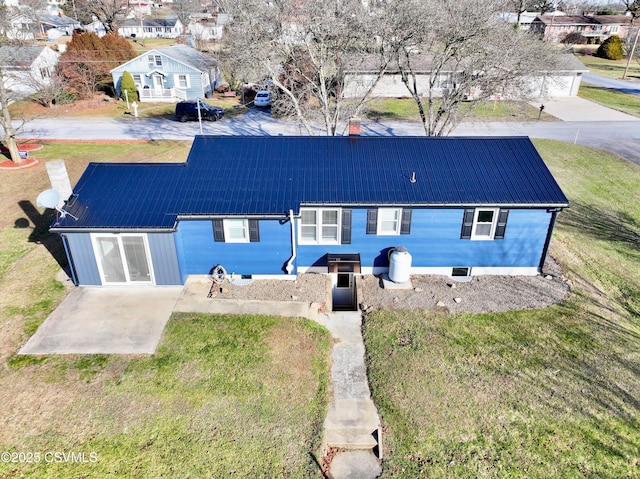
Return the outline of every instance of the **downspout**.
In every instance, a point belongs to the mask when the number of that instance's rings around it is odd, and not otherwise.
[[[549,226],[543,249],[539,266],[539,270],[542,274],[544,265],[546,261],[547,256],[554,228],[558,212],[562,209],[555,209],[551,211],[552,215]]]
[[[289,216],[291,227],[291,239],[292,255],[288,261],[285,267],[287,274],[291,274],[294,268],[293,263],[296,257],[295,229],[294,218],[293,210],[291,208],[289,212]]]
[[[66,235],[62,234],[61,237],[63,245],[67,259],[71,275],[74,286],[78,286],[78,282],[75,271],[75,267],[72,260],[68,246],[67,239]]]

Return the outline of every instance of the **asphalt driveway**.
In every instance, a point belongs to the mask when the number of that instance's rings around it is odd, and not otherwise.
[[[86,288],[80,287],[73,289],[60,305],[45,321],[18,353],[23,354],[152,354],[156,348],[166,324],[174,308],[183,288],[179,287],[97,288]]]

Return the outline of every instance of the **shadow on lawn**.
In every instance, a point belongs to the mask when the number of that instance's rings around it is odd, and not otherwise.
[[[593,238],[600,241],[609,241],[617,243],[622,243],[631,250],[640,251],[640,225],[636,223],[635,219],[625,213],[617,211],[603,211],[591,205],[579,202],[575,200],[571,202],[571,207],[562,213],[561,222],[569,227],[574,228],[587,234]]]
[[[59,235],[49,232],[49,227],[53,222],[57,213],[55,210],[47,209],[42,215],[29,200],[21,200],[17,202],[27,217],[17,219],[14,224],[14,228],[31,228],[30,224],[34,225],[29,236],[29,241],[38,244],[42,244],[65,272],[69,278],[71,276],[69,266],[61,239]]]
[[[638,386],[640,382],[640,365],[628,352],[636,350],[640,335],[630,328],[624,327],[624,321],[618,322],[605,302],[587,293],[579,294],[583,297],[578,301],[586,308],[577,315],[574,306],[567,305],[566,313],[554,317],[555,338],[548,338],[554,352],[543,376],[537,373],[526,376],[531,388],[539,391],[538,403],[554,411],[554,416],[567,418],[581,432],[573,435],[590,444],[596,450],[606,451],[610,458],[620,458],[623,462],[636,454],[638,446],[637,436],[630,432],[640,429],[640,400],[638,396]]]

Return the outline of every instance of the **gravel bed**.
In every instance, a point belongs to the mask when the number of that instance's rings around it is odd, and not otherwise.
[[[362,309],[411,310],[415,309],[472,313],[544,308],[564,300],[569,294],[569,288],[555,262],[551,259],[545,266],[545,275],[529,276],[483,276],[473,277],[469,282],[457,282],[445,276],[429,275],[411,275],[411,289],[383,289],[381,278],[370,275],[357,276],[356,280],[359,290],[359,303]],[[329,287],[326,274],[302,274],[294,281],[268,280],[255,280],[249,284],[240,286],[226,281],[221,286],[223,292],[218,294],[217,298],[275,301],[292,301],[313,302],[322,304],[326,302]]]

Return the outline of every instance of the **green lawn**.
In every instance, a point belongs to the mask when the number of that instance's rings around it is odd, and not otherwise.
[[[620,92],[613,90],[582,83],[578,93],[580,97],[619,111],[638,117],[640,117],[640,96]]]
[[[589,148],[548,141],[535,141],[541,153],[571,201],[573,206],[560,214],[551,252],[561,263],[572,287],[572,296],[565,303],[542,310],[475,315],[422,312],[393,313],[380,310],[367,318],[364,330],[372,392],[386,428],[386,454],[383,477],[476,478],[612,478],[640,477],[640,437],[637,433],[640,423],[640,344],[640,198],[637,194],[640,168]]]
[[[21,360],[19,369],[4,374],[6,380],[16,374],[30,374],[29,384],[34,392],[78,388],[71,394],[77,398],[58,410],[52,423],[46,425],[35,419],[36,431],[27,427],[11,442],[0,442],[1,451],[43,451],[84,452],[87,458],[92,454],[95,460],[80,464],[50,463],[21,464],[0,463],[0,477],[92,477],[158,478],[250,477],[261,478],[286,477],[294,478],[317,477],[317,467],[312,455],[318,453],[327,403],[329,341],[325,330],[310,321],[254,316],[223,316],[178,314],[172,317],[166,328],[161,345],[153,356],[133,357],[105,356],[53,357],[45,364],[25,365]],[[30,418],[21,418],[21,422],[30,423]],[[98,394],[88,397],[90,390]]]
[[[502,101],[487,101],[476,104],[473,113],[465,117],[465,121],[527,121],[538,119],[539,110],[524,102]],[[375,120],[420,120],[418,109],[414,100],[409,98],[402,99],[374,99],[367,103],[364,113],[368,118]],[[540,120],[555,120],[550,115],[543,113]],[[464,103],[461,110],[465,112],[469,104]]]
[[[577,57],[584,65],[588,67],[591,73],[616,79],[622,79],[627,62],[627,59],[617,60],[609,60],[591,55],[578,55]],[[640,80],[640,61],[636,59],[631,61],[627,75],[627,79]]]
[[[15,171],[0,170],[0,196],[4,213],[0,221],[0,279],[3,285],[0,310],[0,452],[33,454],[15,457],[33,462],[0,462],[0,478],[133,478],[276,477],[291,478],[318,477],[316,462],[328,400],[330,339],[327,332],[315,323],[299,319],[245,316],[175,315],[170,319],[157,352],[153,356],[83,355],[39,357],[16,356],[17,351],[67,293],[56,277],[60,267],[47,249],[59,247],[46,231],[52,216],[40,216],[34,205],[37,193],[50,186],[43,164],[36,167]],[[150,142],[136,143],[50,143],[31,155],[42,160],[64,158],[73,184],[89,161],[184,161],[191,142]],[[63,453],[85,463],[45,462],[64,459]]]

